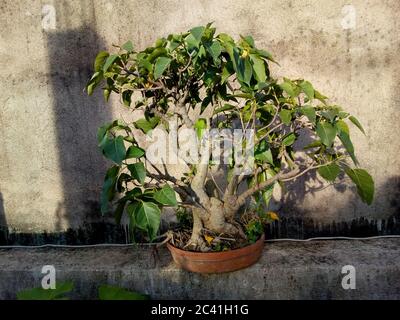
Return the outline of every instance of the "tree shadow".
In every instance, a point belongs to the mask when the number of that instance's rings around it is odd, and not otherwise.
[[[48,34],[47,43],[49,54],[49,59],[51,86],[54,98],[53,103],[59,160],[59,169],[62,175],[62,181],[64,197],[64,202],[59,204],[57,212],[57,219],[56,230],[62,230],[66,224],[75,228],[88,221],[98,219],[99,209],[98,200],[100,196],[100,189],[103,177],[106,170],[106,164],[97,147],[96,133],[99,126],[112,120],[112,116],[108,108],[104,107],[104,102],[100,94],[96,94],[89,99],[83,89],[93,70],[93,61],[95,55],[103,45],[95,31],[89,26],[83,26],[78,29],[52,33]]]
[[[375,199],[388,198],[389,204],[389,208],[387,212],[381,212],[379,213],[387,218],[371,218],[363,216],[349,220],[334,220],[323,223],[311,218],[307,217],[305,211],[299,203],[292,202],[289,209],[296,214],[291,216],[283,215],[281,219],[266,227],[266,232],[267,238],[273,239],[278,238],[291,238],[304,239],[312,237],[330,237],[334,236],[357,237],[366,237],[384,235],[400,235],[400,176],[394,176],[387,179],[384,184],[378,187],[375,194]],[[301,191],[300,186],[304,186],[304,182],[298,182],[288,194],[288,198],[296,201],[303,191],[308,192],[307,187]],[[350,187],[353,194],[346,202],[337,207],[338,212],[347,208],[351,207],[353,202],[360,201],[355,188]],[[344,188],[349,188],[349,184],[339,183],[336,189],[340,192],[343,192]],[[294,195],[290,193],[298,192],[300,187],[300,194]],[[319,191],[317,187],[313,192]]]
[[[63,197],[59,202],[55,212],[54,232],[32,233],[21,233],[11,229],[8,239],[2,241],[6,244],[15,244],[34,245],[47,243],[70,244],[85,244],[111,242],[123,243],[127,241],[124,227],[115,225],[113,217],[101,217],[99,201],[104,177],[108,165],[98,148],[96,134],[98,127],[112,120],[112,114],[110,106],[105,105],[101,90],[97,90],[90,98],[84,90],[85,86],[93,71],[93,62],[97,53],[105,48],[104,43],[96,31],[96,22],[94,8],[96,3],[92,0],[78,5],[67,2],[58,2],[54,4],[57,24],[57,29],[44,31],[45,41],[48,53],[49,85],[51,92],[58,156],[59,171],[62,183]],[[77,26],[80,21],[84,21],[81,25]]]

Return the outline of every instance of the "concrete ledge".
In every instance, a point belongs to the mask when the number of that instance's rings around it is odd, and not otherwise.
[[[42,265],[55,265],[57,272],[57,281],[73,280],[76,286],[72,297],[78,299],[91,299],[97,297],[97,286],[107,283],[121,286],[148,294],[154,299],[400,299],[400,239],[379,239],[373,240],[339,241],[316,241],[304,243],[283,242],[266,244],[263,256],[259,262],[248,269],[221,275],[203,275],[189,273],[176,268],[168,252],[164,247],[157,250],[143,246],[136,248],[112,248],[66,249],[53,248],[39,249],[0,249],[0,299],[14,299],[18,291],[31,287],[40,286]],[[344,265],[353,265],[356,270],[356,290],[344,290],[341,285],[342,277],[341,270]]]

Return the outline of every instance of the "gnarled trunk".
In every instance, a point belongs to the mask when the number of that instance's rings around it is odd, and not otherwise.
[[[211,250],[206,244],[203,238],[202,233],[203,229],[209,230],[219,234],[240,236],[241,237],[245,237],[244,233],[240,226],[233,223],[236,212],[233,212],[231,208],[227,206],[220,200],[214,197],[211,197],[207,208],[195,208],[192,210],[193,218],[193,226],[192,235],[186,247],[194,250],[207,251]]]

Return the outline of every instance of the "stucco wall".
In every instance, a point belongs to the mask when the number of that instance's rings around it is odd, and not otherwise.
[[[399,26],[400,2],[396,0],[378,1],[332,1],[328,0],[286,1],[236,0],[202,1],[22,1],[5,0],[0,3],[0,87],[0,224],[24,231],[57,231],[99,220],[98,199],[106,163],[96,148],[96,128],[103,123],[119,116],[122,111],[114,100],[111,105],[104,104],[100,92],[89,98],[82,90],[90,73],[93,59],[100,49],[110,49],[113,43],[123,43],[130,38],[137,48],[143,48],[158,37],[212,21],[220,32],[253,35],[258,46],[264,47],[273,53],[282,67],[272,66],[273,74],[291,77],[303,77],[311,81],[316,88],[357,116],[364,125],[367,137],[354,128],[352,135],[357,147],[356,151],[362,166],[370,171],[376,182],[376,201],[369,207],[361,203],[355,195],[355,190],[342,184],[328,186],[319,181],[306,182],[302,180],[290,185],[284,201],[275,207],[285,216],[292,215],[322,223],[346,221],[361,217],[376,220],[398,217],[400,189],[400,142],[396,136],[399,128],[400,50]]]

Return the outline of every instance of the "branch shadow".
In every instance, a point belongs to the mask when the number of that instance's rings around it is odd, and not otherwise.
[[[283,210],[285,214],[289,210],[297,213],[291,216],[283,215],[280,220],[273,223],[266,227],[266,236],[271,239],[284,238],[289,238],[304,239],[314,237],[330,237],[334,236],[355,237],[366,237],[384,235],[400,235],[400,176],[394,176],[389,178],[376,190],[375,199],[384,198],[388,198],[389,204],[389,212],[381,212],[388,218],[375,219],[362,216],[358,218],[354,218],[350,220],[333,220],[329,222],[322,223],[306,216],[306,213],[300,204],[295,202],[302,196],[298,194],[290,194],[300,191],[299,193],[308,192],[307,188],[301,189],[304,184],[303,181],[295,184],[292,188],[291,192],[288,192],[288,201],[293,201],[289,207],[290,209]],[[360,201],[356,189],[344,183],[339,183],[336,188],[339,192],[343,192],[344,188],[350,188],[354,194],[346,202],[341,204],[337,209],[339,211],[351,207],[353,202]],[[313,192],[320,190],[318,187]]]

